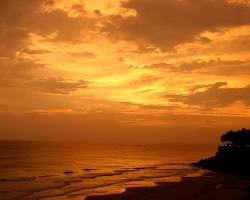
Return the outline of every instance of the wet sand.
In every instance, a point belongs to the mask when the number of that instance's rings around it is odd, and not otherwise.
[[[217,173],[211,172],[201,177],[183,178],[182,182],[174,183],[157,183],[160,185],[153,187],[135,188],[131,188],[127,189],[124,193],[120,194],[102,196],[88,197],[87,196],[86,200],[184,200],[182,199],[189,200],[249,200],[250,198],[249,192],[250,184],[250,179],[231,175],[227,175],[222,173]]]

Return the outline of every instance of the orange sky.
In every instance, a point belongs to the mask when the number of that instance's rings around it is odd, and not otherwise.
[[[240,128],[249,126],[250,118],[250,6],[249,0],[153,0],[7,0],[1,0],[0,9],[0,139],[93,139],[98,140],[116,138],[120,140],[179,141],[216,141],[219,133],[224,130]]]

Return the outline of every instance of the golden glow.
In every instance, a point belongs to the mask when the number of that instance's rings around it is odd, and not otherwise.
[[[246,14],[250,9],[244,1],[221,1],[220,8],[225,14],[224,18],[219,15],[211,16],[209,23],[187,4],[178,9],[190,9],[190,16],[176,16],[176,24],[170,21],[176,12],[163,12],[159,4],[167,9],[175,4],[159,0],[154,3],[149,1],[129,0],[124,1],[114,0],[70,0],[47,1],[40,0],[33,4],[25,0],[21,7],[6,1],[12,9],[5,12],[20,12],[20,21],[16,18],[11,22],[0,20],[0,30],[4,34],[0,35],[0,41],[4,41],[3,47],[0,47],[0,61],[2,66],[0,79],[2,96],[0,100],[0,113],[11,114],[15,113],[22,114],[33,113],[63,115],[82,115],[83,124],[101,118],[124,126],[151,127],[198,127],[223,127],[229,117],[228,122],[236,121],[231,127],[241,126],[250,116],[249,106],[250,102],[249,90],[250,66],[250,18],[247,14],[243,17],[231,12],[231,8],[240,9]],[[182,19],[193,20],[192,16],[196,16],[195,21],[183,28]],[[220,124],[212,123],[214,116],[223,118]],[[205,0],[208,2],[216,4],[216,1]],[[8,36],[9,29],[14,34]],[[199,8],[204,9],[202,1]],[[194,0],[185,0],[192,4]],[[186,13],[177,9],[177,13]],[[179,4],[185,1],[175,1]],[[203,116],[198,121],[196,117]],[[170,22],[164,23],[168,18]],[[16,44],[11,43],[12,38]],[[40,11],[31,12],[36,9]],[[203,10],[212,13],[213,11]]]

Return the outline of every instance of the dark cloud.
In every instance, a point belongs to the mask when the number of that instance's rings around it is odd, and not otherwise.
[[[202,38],[201,33],[205,31],[218,31],[224,28],[227,28],[250,24],[250,6],[245,3],[240,3],[230,2],[226,0],[222,0],[218,1],[214,0],[204,0],[200,1],[194,0],[144,0],[128,0],[122,3],[123,8],[136,11],[136,16],[128,16],[116,15],[110,16],[109,21],[104,26],[103,30],[112,37],[131,41],[135,41],[139,44],[146,44],[153,45],[160,48],[163,52],[183,43],[190,42],[196,39],[206,42],[211,41],[207,38]]]
[[[30,33],[34,33],[46,37],[50,34],[54,33],[56,35],[52,38],[46,38],[51,41],[74,42],[80,42],[83,38],[82,31],[85,30],[85,36],[87,33],[86,29],[95,27],[94,19],[85,15],[81,15],[70,17],[66,11],[59,9],[52,9],[48,11],[44,8],[54,6],[54,1],[38,0],[1,0],[0,13],[0,40],[1,44],[0,49],[0,57],[12,57],[16,55],[16,52],[23,48],[26,48],[30,43]],[[77,12],[80,8],[75,6],[71,9],[74,10],[77,8]]]
[[[203,61],[201,60],[195,61],[188,63],[184,63],[182,64],[177,68],[176,69],[181,72],[187,73],[194,72],[211,74],[224,75],[236,75],[234,74],[249,75],[250,73],[250,61],[248,60],[243,61],[237,60],[225,60],[217,59],[215,60]]]
[[[34,1],[30,1],[24,0],[25,1],[9,0],[2,0],[1,2],[0,13],[0,40],[1,44],[0,51],[0,57],[11,56],[15,56],[16,51],[17,51],[24,46],[26,46],[29,41],[27,39],[29,36],[29,28],[26,27],[24,21],[32,15],[31,13],[37,12],[38,9],[41,5],[41,0]]]
[[[154,47],[142,45],[138,46],[138,48],[134,51],[132,52],[139,54],[148,54],[157,52],[157,49]]]
[[[225,45],[224,49],[222,49],[223,53],[227,52],[228,53],[234,54],[237,53],[235,54],[242,53],[248,53],[250,48],[250,35],[246,35],[242,36],[239,36],[235,38],[230,40],[231,41],[226,44]]]
[[[0,62],[0,90],[15,90],[20,89],[28,91],[34,89],[38,92],[50,93],[59,94],[67,94],[74,91],[87,87],[88,83],[89,82],[81,80],[75,81],[67,80],[64,78],[47,78],[43,76],[41,72],[46,69],[45,65],[37,63],[31,60],[19,59],[2,59]]]
[[[70,53],[69,52],[70,56],[80,58],[92,59],[96,58],[96,55],[94,53],[90,52],[73,52],[75,53]]]
[[[195,88],[194,92],[186,95],[167,95],[166,97],[169,101],[174,102],[179,102],[190,105],[196,105],[208,108],[221,107],[227,106],[239,101],[244,103],[246,106],[250,106],[250,85],[244,87],[238,88],[234,88],[226,87],[227,83],[225,82],[219,82],[209,85],[205,85]],[[196,91],[201,88],[205,88],[205,90],[203,91]]]
[[[37,61],[21,58],[28,54],[32,55],[37,54],[46,54],[51,52],[43,49],[31,49],[29,46],[31,45],[30,34],[33,33],[42,36],[47,40],[53,42],[77,42],[82,41],[82,30],[95,26],[91,17],[84,15],[82,7],[74,5],[71,10],[79,14],[75,16],[69,16],[69,13],[61,9],[57,9],[55,6],[55,1],[39,0],[1,0],[0,13],[0,85],[1,91],[8,89],[13,91],[22,88],[22,90],[30,91],[30,89],[35,88],[39,91],[53,93],[67,94],[80,88],[86,88],[86,82],[80,80],[75,82],[73,81],[68,81],[64,79],[47,78],[40,72],[46,68],[46,66],[37,62]],[[95,56],[90,53],[85,52],[84,56],[87,57]],[[53,33],[55,37],[46,37]]]
[[[88,82],[83,80],[73,81],[66,80],[62,78],[45,78],[47,79],[34,80],[28,83],[28,84],[30,87],[35,89],[40,92],[50,93],[57,94],[68,94],[75,91],[79,89],[83,89],[88,87]]]
[[[47,36],[47,35],[52,33],[56,33],[55,37],[49,41],[62,42],[81,42],[83,38],[83,36],[82,31],[85,30],[85,36],[87,32],[86,29],[94,29],[95,24],[91,18],[79,16],[77,17],[69,17],[68,13],[65,11],[58,9],[56,9],[51,12],[47,13],[43,12],[34,16],[38,19],[36,20],[33,19],[27,20],[27,23],[30,27],[30,32],[34,32],[43,36]]]
[[[190,93],[191,91],[192,93],[197,91],[198,90],[202,89],[206,89],[210,87],[214,87],[216,88],[221,87],[227,85],[227,83],[225,82],[216,82],[218,83],[210,84],[205,84],[197,85],[193,86],[190,90],[189,88]]]
[[[34,74],[38,72],[38,70],[44,68],[44,66],[43,64],[35,63],[34,61],[22,59],[1,59],[0,62],[0,81],[1,85],[0,86],[12,85],[18,81],[22,81],[32,79]]]
[[[196,60],[191,62],[187,62],[177,65],[170,64],[166,63],[154,63],[149,65],[145,65],[144,67],[145,69],[149,69],[163,71],[179,73],[194,73],[211,74],[227,76],[235,76],[235,74],[248,75],[250,75],[250,61],[248,60],[240,61],[242,60],[231,60],[211,59],[213,60],[206,61],[200,60]]]
[[[26,48],[22,49],[20,53],[31,54],[29,55],[43,54],[51,53],[51,51],[42,49],[33,49]]]

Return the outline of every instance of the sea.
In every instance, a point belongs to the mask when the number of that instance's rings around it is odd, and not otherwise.
[[[82,200],[89,196],[93,196],[120,193],[124,192],[126,188],[137,187],[148,187],[156,185],[163,182],[180,182],[182,177],[187,177],[200,176],[208,171],[191,166],[191,163],[213,155],[216,150],[216,145],[212,144],[117,144],[92,144],[81,142],[59,142],[17,141],[0,141],[0,200]]]

